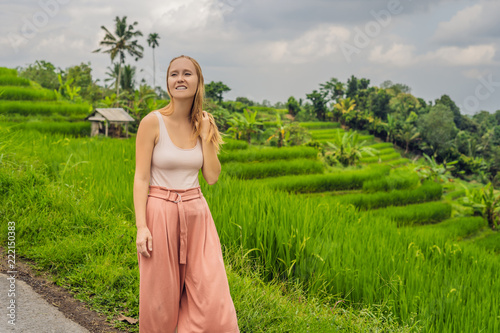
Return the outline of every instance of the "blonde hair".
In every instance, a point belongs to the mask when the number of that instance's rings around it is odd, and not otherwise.
[[[190,113],[191,124],[193,128],[193,133],[195,137],[200,136],[200,124],[202,117],[205,90],[204,89],[204,80],[201,68],[198,62],[194,59],[185,55],[177,56],[171,60],[167,70],[167,92],[170,98],[170,103],[160,110],[161,113],[168,116],[174,112],[174,102],[168,84],[168,77],[172,63],[176,60],[182,58],[189,59],[195,67],[198,80],[197,89],[193,101]],[[208,112],[210,126],[208,136],[208,141],[214,143],[217,153],[220,151],[220,146],[224,143],[221,136],[214,119],[212,115]]]

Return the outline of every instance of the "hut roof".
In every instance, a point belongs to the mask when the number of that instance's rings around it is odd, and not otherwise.
[[[96,108],[94,112],[85,119],[93,121],[102,121],[105,119],[111,122],[131,122],[135,120],[122,108]]]

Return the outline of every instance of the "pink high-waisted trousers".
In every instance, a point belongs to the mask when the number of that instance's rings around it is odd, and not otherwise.
[[[230,295],[229,286],[223,261],[220,242],[214,222],[207,203],[199,187],[183,190],[170,190],[165,187],[150,185],[146,209],[146,223],[152,235],[153,248],[148,259],[137,252],[140,275],[139,322],[140,333],[173,333],[177,327],[177,333],[234,333],[239,332],[234,304]]]

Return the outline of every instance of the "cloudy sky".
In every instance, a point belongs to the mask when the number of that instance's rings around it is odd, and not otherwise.
[[[410,86],[414,95],[429,101],[447,93],[461,107],[462,113],[472,114],[480,110],[494,111],[500,109],[500,19],[500,1],[492,0],[236,0],[2,0],[0,4],[0,34],[1,66],[13,67],[26,65],[42,59],[62,68],[91,61],[94,77],[103,80],[110,62],[109,55],[92,53],[104,35],[101,24],[113,30],[115,16],[127,16],[129,22],[137,21],[139,30],[145,35],[139,41],[145,47],[144,58],[136,62],[130,56],[126,61],[136,66],[140,76],[152,83],[152,52],[145,39],[151,31],[160,34],[156,71],[157,84],[164,82],[168,62],[177,55],[184,54],[194,57],[201,64],[206,82],[222,81],[232,89],[225,97],[231,99],[244,96],[256,101],[285,102],[291,96],[303,98],[333,76],[344,82],[352,75],[370,79],[373,86],[388,80]]]

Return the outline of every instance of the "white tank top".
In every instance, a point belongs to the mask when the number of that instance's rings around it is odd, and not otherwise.
[[[170,189],[186,189],[199,186],[198,175],[199,171],[203,164],[203,154],[200,140],[198,137],[196,147],[189,149],[183,149],[178,147],[171,141],[162,116],[159,111],[154,111],[159,120],[159,139],[153,150],[151,166],[150,185],[164,186]]]

